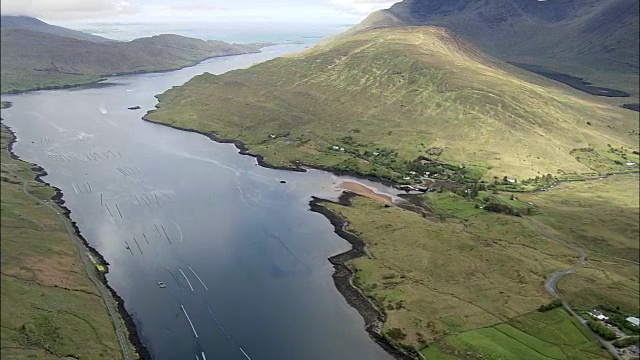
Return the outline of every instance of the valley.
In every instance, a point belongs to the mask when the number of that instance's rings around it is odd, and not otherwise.
[[[345,263],[354,275],[353,283],[383,314],[384,324],[377,334],[412,358],[434,359],[522,358],[526,354],[541,359],[605,359],[618,354],[612,345],[602,350],[590,329],[561,306],[582,315],[594,308],[615,308],[631,317],[639,314],[638,261],[638,198],[639,128],[636,113],[620,107],[617,101],[583,91],[616,93],[615,86],[608,89],[586,88],[587,84],[566,78],[585,88],[575,89],[503,62],[500,56],[485,54],[487,47],[475,44],[440,26],[406,26],[399,15],[390,19],[382,14],[309,50],[222,75],[203,74],[158,96],[157,108],[144,116],[147,121],[197,131],[217,139],[238,139],[249,154],[257,155],[268,166],[293,169],[314,168],[389,181],[403,189],[428,191],[422,195],[403,195],[413,206],[394,204],[358,187],[348,186],[349,201],[313,201],[336,224],[336,232],[349,239],[354,236],[367,244],[363,254]],[[563,339],[549,338],[542,329],[559,332]],[[404,2],[419,7],[422,2]]]
[[[511,359],[558,360],[635,359],[640,331],[627,320],[640,315],[640,120],[638,116],[638,0],[531,1],[521,0],[406,0],[372,14],[357,26],[307,47],[293,44],[268,47],[234,44],[164,34],[121,43],[17,16],[2,22],[2,93],[93,84],[109,76],[164,71],[160,74],[119,76],[77,90],[8,95],[17,105],[2,112],[20,139],[14,153],[48,170],[47,180],[65,200],[79,235],[109,267],[109,274],[98,273],[117,297],[122,317],[110,324],[111,300],[100,301],[102,287],[84,276],[71,242],[47,243],[55,256],[34,258],[16,240],[33,231],[33,242],[43,238],[42,230],[62,240],[64,232],[43,208],[24,197],[33,194],[46,201],[53,190],[31,180],[40,170],[7,154],[14,139],[3,119],[3,201],[3,250],[3,300],[30,299],[14,309],[3,304],[2,354],[11,355],[168,358],[245,357],[325,359]],[[51,282],[57,294],[42,293],[42,284]],[[81,350],[79,341],[93,341],[97,346]],[[53,298],[72,304],[74,309],[61,307]],[[75,185],[81,177],[88,185],[84,191]],[[38,243],[30,251],[45,251]]]

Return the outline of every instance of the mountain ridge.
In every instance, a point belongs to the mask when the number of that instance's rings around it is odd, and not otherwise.
[[[425,25],[445,27],[478,46],[484,51],[506,62],[525,65],[525,70],[533,67],[544,68],[544,72],[565,74],[567,78],[581,78],[599,87],[618,90],[620,94],[628,93],[637,102],[640,95],[639,64],[640,55],[639,40],[640,35],[639,4],[634,0],[564,0],[544,1],[522,0],[473,0],[469,1],[455,0],[451,1],[435,0],[405,0],[395,4],[389,8],[372,13],[359,24],[338,37],[382,27],[420,26]],[[611,103],[618,105],[630,102],[612,99]]]
[[[114,40],[91,34],[66,28],[59,26],[49,24],[36,18],[25,16],[10,16],[4,15],[0,17],[0,29],[4,30],[15,29],[29,30],[77,39],[95,42],[109,42]]]
[[[1,61],[1,76],[2,94],[32,90],[56,88],[92,83],[111,75],[173,70],[194,64],[212,57],[259,52],[258,46],[226,43],[212,40],[207,41],[170,34],[141,38],[126,42],[114,41],[93,41],[91,37],[84,39],[35,30],[6,26],[0,31]]]
[[[612,68],[618,71],[638,73],[638,2],[634,0],[562,0],[546,1],[512,0],[467,1],[457,0],[450,1],[436,0],[405,0],[395,4],[382,14],[391,14],[408,25],[430,25],[441,26],[451,29],[459,35],[479,45],[491,54],[510,60],[525,57],[539,58],[544,57],[553,58],[563,61],[575,60],[597,68]]]

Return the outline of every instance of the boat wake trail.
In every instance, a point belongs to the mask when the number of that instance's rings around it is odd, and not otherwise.
[[[178,269],[183,276],[187,282],[192,292],[194,292],[194,290],[190,282],[184,273],[181,269]]]
[[[246,359],[251,360],[251,359],[247,353],[245,352],[241,346],[239,346],[239,348],[242,353],[246,358]]]
[[[190,319],[183,305],[180,305],[182,310],[190,324],[194,334],[197,339],[198,337],[198,335],[191,320]]]
[[[292,258],[305,268],[309,268],[309,265],[298,256],[284,243],[280,237],[272,233],[265,228],[263,228],[264,234],[278,241],[281,246],[288,254],[292,256]]]
[[[177,228],[178,228],[180,235],[180,242],[183,242],[183,235],[181,229],[178,224],[174,221],[173,221]]]
[[[206,305],[209,313],[213,319],[216,324],[220,329],[222,331],[226,338],[235,343],[235,342],[221,325],[215,316],[212,312],[209,306],[210,305]]]
[[[178,279],[169,269],[170,268],[166,268],[166,269],[171,275],[174,279],[180,288],[180,289],[184,291],[184,289],[180,283]]]
[[[241,353],[245,356],[246,359],[251,360],[249,356],[241,346],[227,333],[213,313],[211,309],[207,303],[207,309],[210,315],[216,324],[225,336],[225,337],[236,345]]]
[[[190,270],[199,281],[205,289],[206,290],[208,290],[207,286],[204,283],[201,279],[189,265],[188,267]]]

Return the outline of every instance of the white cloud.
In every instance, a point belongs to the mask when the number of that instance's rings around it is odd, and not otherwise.
[[[355,15],[366,15],[374,11],[388,8],[397,1],[381,0],[330,0],[331,4],[335,6],[339,9],[347,13]]]
[[[395,2],[388,0],[245,0],[240,1],[224,0],[2,0],[2,15],[24,15],[36,17],[46,21],[63,22],[92,22],[96,21],[150,23],[161,21],[165,22],[194,21],[247,21],[280,22],[284,21],[326,23],[345,21],[351,23],[356,23],[373,11],[391,6]]]
[[[122,14],[128,14],[135,13],[138,9],[128,1],[120,0],[2,0],[1,7],[1,11],[2,15],[23,15],[46,19],[72,19],[91,18],[110,17]]]

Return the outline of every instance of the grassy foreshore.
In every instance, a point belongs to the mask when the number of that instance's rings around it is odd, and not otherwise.
[[[354,257],[345,263],[355,275],[354,282],[384,313],[385,322],[381,332],[385,339],[399,348],[417,350],[430,359],[474,359],[481,355],[487,358],[514,358],[546,346],[548,351],[534,355],[541,359],[605,359],[607,355],[586,329],[561,308],[550,312],[538,312],[539,308],[552,300],[545,290],[544,282],[554,271],[571,267],[576,260],[575,252],[543,236],[520,217],[489,212],[475,207],[476,201],[447,192],[430,194],[423,198],[432,211],[423,215],[362,197],[353,198],[349,203],[320,203],[329,211],[327,216],[349,221],[341,236],[356,237],[366,244],[368,251],[360,250],[360,257]],[[532,218],[549,226],[549,231],[563,238],[562,232],[572,234],[571,242],[583,246],[601,246],[597,248],[587,248],[589,260],[584,268],[562,280],[559,288],[574,309],[584,311],[604,305],[621,309],[625,314],[638,314],[638,263],[628,257],[638,254],[637,238],[631,234],[638,231],[638,197],[627,193],[626,189],[638,186],[638,175],[624,175],[593,183],[565,184],[548,193],[522,194],[522,199],[533,200],[538,213]],[[588,219],[609,223],[598,234],[603,240],[598,242],[582,224],[589,224]],[[585,217],[579,225],[575,223],[574,214],[563,213],[568,201],[581,202],[571,210]],[[614,199],[605,205],[596,198],[608,195]],[[591,187],[592,195],[582,191],[576,187]],[[564,224],[555,228],[545,218]],[[554,338],[547,335],[548,331],[560,334]],[[614,256],[625,252],[623,259]]]
[[[79,254],[61,221],[61,214],[68,214],[68,210],[62,206],[60,191],[38,180],[44,173],[43,169],[20,160],[11,153],[11,146],[16,137],[2,124],[2,142],[0,150],[2,164],[1,191],[1,245],[2,249],[1,274],[1,302],[2,306],[0,355],[8,359],[39,358],[43,359],[74,358],[97,359],[123,359],[123,353],[116,334],[116,330],[107,310],[106,300],[123,312],[122,302],[117,298],[104,300],[96,286],[90,281]],[[134,348],[133,343],[138,343],[131,319],[125,314],[115,320],[123,338],[129,359],[146,357],[145,353]],[[99,254],[91,253],[96,262],[87,270],[93,272],[96,278],[104,280],[104,272],[109,270]],[[36,201],[23,192],[22,180],[28,180],[25,191],[48,205]],[[70,219],[66,218],[69,228],[77,229]],[[3,102],[3,108],[9,104]],[[83,241],[79,236],[76,241]]]

